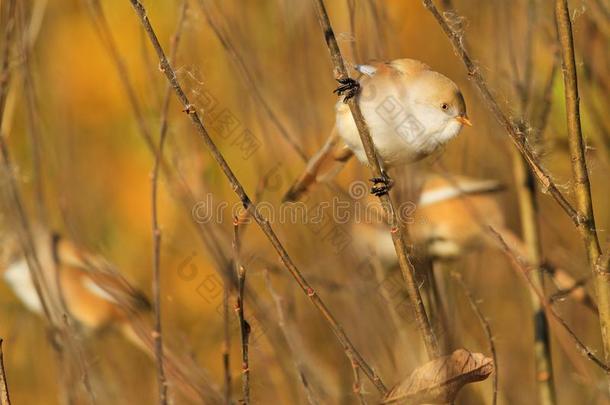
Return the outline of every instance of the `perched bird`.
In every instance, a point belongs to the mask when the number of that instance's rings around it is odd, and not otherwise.
[[[384,172],[383,178],[373,180],[375,184],[371,191],[375,195],[385,194],[392,185],[386,173],[389,169],[418,161],[434,153],[458,134],[464,125],[470,126],[463,95],[455,83],[420,61],[409,59],[398,59],[391,62],[378,62],[354,67],[362,76],[358,82],[352,79],[344,80],[336,92],[344,96],[343,101],[356,96],[369,130]],[[347,103],[340,101],[336,105],[336,123],[328,143],[310,160],[304,173],[285,195],[284,201],[294,201],[314,183],[331,179],[344,163],[354,155],[363,163],[367,163],[367,157],[354,120]]]

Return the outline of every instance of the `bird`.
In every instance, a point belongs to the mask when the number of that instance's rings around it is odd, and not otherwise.
[[[90,253],[73,242],[57,233],[35,226],[32,235],[35,249],[44,282],[49,291],[49,304],[57,308],[59,300],[55,298],[60,296],[66,309],[85,333],[103,329],[111,323],[128,332],[129,314],[142,314],[149,313],[152,307],[147,297],[128,282],[101,256]],[[36,314],[43,315],[43,307],[31,277],[26,259],[21,253],[18,244],[14,241],[5,244],[4,258],[0,271],[4,280],[27,309]]]
[[[469,253],[486,248],[502,250],[496,236],[489,232],[489,227],[493,228],[519,257],[527,262],[529,255],[525,243],[506,225],[505,216],[498,197],[506,188],[500,181],[492,179],[481,179],[447,173],[442,175],[429,173],[424,176],[422,189],[411,218],[400,218],[409,222],[410,235],[417,254],[426,259],[444,262],[454,262]],[[358,251],[374,251],[381,261],[388,265],[396,264],[397,259],[392,240],[385,225],[363,221],[352,225]],[[569,296],[595,313],[598,309],[593,299],[582,285],[566,270],[547,259],[543,266],[556,286],[561,291],[567,291]]]
[[[354,154],[360,162],[367,164],[368,160],[354,120],[346,101],[355,96],[372,137],[382,170],[382,178],[370,179],[374,183],[370,193],[379,196],[386,194],[393,185],[387,173],[390,169],[419,161],[439,151],[447,142],[456,137],[464,126],[473,126],[466,112],[466,104],[461,91],[452,80],[422,62],[412,59],[398,59],[388,62],[373,62],[362,65],[356,65],[354,69],[361,74],[358,81],[350,78],[339,80],[341,85],[334,91],[344,98],[335,104],[335,125],[327,142],[309,161],[304,172],[286,193],[282,201],[295,201],[315,183],[329,181]]]
[[[154,354],[154,345],[152,323],[152,306],[145,294],[131,285],[111,263],[101,255],[90,252],[71,240],[42,226],[33,226],[31,231],[34,248],[46,291],[45,297],[52,297],[45,301],[52,313],[59,314],[68,313],[78,326],[78,330],[86,337],[113,327],[121,331],[125,338],[152,358]],[[43,316],[43,307],[31,276],[28,264],[14,235],[3,233],[0,255],[0,276],[23,304],[30,312]],[[209,380],[206,372],[200,369],[188,355],[177,354],[168,347],[164,349],[165,366],[168,377],[181,393],[196,402],[211,403],[220,403],[222,398],[217,389]]]

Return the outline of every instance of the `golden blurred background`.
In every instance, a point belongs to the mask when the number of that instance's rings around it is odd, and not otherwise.
[[[151,215],[151,175],[154,157],[142,134],[147,131],[157,145],[167,84],[154,53],[129,1],[76,1],[25,0],[16,2],[15,30],[9,46],[9,84],[1,131],[7,142],[29,221],[47,226],[106,258],[135,286],[151,298],[152,250]],[[178,78],[222,153],[250,195],[269,203],[269,211],[280,212],[282,195],[306,165],[282,135],[284,131],[310,157],[323,144],[333,126],[335,97],[332,64],[311,2],[300,0],[239,1],[189,0],[174,64]],[[223,373],[222,264],[232,257],[233,216],[228,208],[211,221],[201,221],[199,210],[226,202],[230,207],[239,202],[172,93],[170,100],[165,157],[174,177],[160,176],[159,221],[162,230],[161,271],[163,330],[167,344],[191,356],[217,386],[222,387]],[[453,79],[463,91],[473,127],[464,129],[436,161],[419,164],[416,170],[500,180],[507,188],[498,196],[508,229],[521,233],[511,140],[488,111],[443,32],[420,1],[334,0],[325,2],[344,57],[349,64],[408,57],[420,60]],[[301,379],[304,375],[321,404],[355,404],[351,366],[335,336],[282,266],[263,234],[252,224],[241,228],[242,257],[248,271],[246,294],[256,294],[260,317],[246,302],[245,313],[253,329],[250,345],[251,403],[309,403]],[[470,50],[503,109],[516,121],[523,115],[518,85],[529,81],[531,105],[525,116],[530,121],[549,105],[548,122],[538,138],[529,140],[560,189],[573,200],[561,68],[553,70],[558,54],[552,4],[541,0],[437,1],[439,7],[455,7],[445,15],[463,33]],[[400,310],[402,329],[394,329],[379,280],[360,267],[375,255],[360,246],[350,224],[336,224],[349,238],[340,250],[313,225],[271,223],[293,259],[331,309],[366,360],[391,386],[406,377],[425,357],[410,309]],[[451,265],[460,272],[489,321],[498,351],[499,404],[538,404],[533,349],[533,326],[528,287],[496,248],[486,247],[470,251]],[[582,117],[599,239],[607,250],[610,198],[608,183],[610,122],[604,111],[610,94],[610,14],[607,0],[571,1],[581,97]],[[66,403],[65,391],[84,389],[64,386],[43,318],[28,311],[4,282],[0,284],[0,332],[13,404]],[[155,363],[110,326],[79,336],[97,403],[136,404],[157,402]],[[551,323],[551,345],[557,404],[609,403],[602,372],[586,359],[557,326]],[[538,189],[538,214],[543,256],[557,262],[593,293],[585,250],[576,229],[554,200]],[[479,324],[459,289],[448,294],[449,328],[439,333],[459,337],[457,346],[489,355],[488,344]],[[556,301],[555,308],[594,352],[602,354],[597,315],[568,299]],[[180,20],[182,1],[143,2],[165,52]],[[330,199],[370,176],[367,168],[351,161],[331,187],[314,187],[307,205]],[[239,400],[241,371],[239,335],[231,298],[231,365],[234,401]],[[489,404],[492,388],[490,379],[464,388],[457,403]],[[402,304],[405,295],[397,267],[374,259],[392,283],[392,292]],[[11,234],[15,212],[3,209],[1,234]],[[374,386],[363,378],[363,396],[372,404],[378,399]],[[191,403],[170,384],[169,391],[177,403]],[[6,31],[8,0],[2,0],[2,34]],[[89,403],[82,391],[72,403]],[[544,88],[554,75],[548,102]],[[222,126],[222,118],[230,120],[231,135]],[[180,194],[175,184],[183,184],[190,191]],[[547,295],[557,290],[548,282]],[[238,136],[253,137],[249,144]],[[218,244],[211,252],[209,239]]]

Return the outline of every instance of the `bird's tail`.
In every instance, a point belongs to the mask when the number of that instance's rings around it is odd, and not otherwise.
[[[332,180],[336,174],[340,171],[348,160],[353,156],[353,152],[344,144],[337,133],[336,128],[334,128],[323,147],[310,159],[303,173],[297,179],[283,197],[282,202],[298,201],[314,184]]]

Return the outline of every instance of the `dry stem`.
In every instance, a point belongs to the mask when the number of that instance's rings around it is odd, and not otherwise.
[[[248,90],[247,93],[251,95],[256,106],[260,107],[284,140],[289,144],[302,161],[307,162],[308,156],[297,141],[281,122],[279,118],[275,113],[261,92],[253,74],[227,33],[216,20],[212,15],[212,11],[206,0],[199,0],[199,3],[212,30],[219,40],[221,44],[235,64]]]
[[[228,282],[224,281],[223,284],[223,331],[224,337],[222,351],[224,382],[224,389],[225,405],[231,405],[231,382],[230,359],[230,340],[229,300],[230,290]]]
[[[518,200],[522,236],[529,261],[535,269],[531,275],[531,281],[540,291],[544,292],[544,277],[541,267],[542,249],[538,214],[537,189],[533,175],[528,169],[527,163],[516,148],[511,148],[513,170]],[[521,131],[529,135],[527,140],[533,143],[537,140],[534,135],[545,128],[537,128],[535,132],[528,132],[527,128],[523,123],[527,118],[527,112],[533,107],[532,81],[533,59],[532,48],[536,9],[533,0],[528,0],[527,15],[527,25],[525,55],[521,58],[515,55],[514,39],[509,31],[507,47],[512,58],[515,62],[513,77],[514,87],[519,99],[519,106]],[[532,309],[534,328],[534,354],[537,386],[540,403],[544,405],[552,405],[557,403],[556,399],[552,363],[549,327],[548,321],[536,294],[530,290],[530,298]],[[518,66],[523,66],[524,75],[523,79],[519,79],[517,70]],[[549,112],[546,108],[541,111],[541,115]],[[519,64],[518,60],[524,60],[523,65]],[[507,25],[507,30],[511,25],[510,21]]]
[[[3,358],[3,353],[2,349],[3,339],[0,338],[0,405],[11,405],[8,387]]]
[[[169,63],[153,29],[150,23],[145,9],[139,0],[130,0],[158,56],[161,70],[165,75],[196,129],[210,153],[222,170],[245,209],[249,211],[252,217],[269,240],[287,269],[314,305],[329,324],[342,345],[345,351],[352,354],[367,376],[381,393],[385,394],[387,390],[380,378],[376,373],[366,362],[354,346],[339,323],[301,273],[292,260],[270,225],[266,217],[261,214],[256,205],[250,199],[247,193],[210,137],[198,114],[192,107],[188,98],[177,80],[175,72]]]
[[[537,157],[526,142],[525,134],[520,129],[508,116],[502,109],[490,90],[484,77],[466,49],[465,41],[460,33],[453,29],[431,0],[422,0],[425,6],[432,14],[452,44],[455,51],[462,60],[467,70],[469,76],[478,89],[485,104],[489,108],[500,125],[504,127],[513,142],[541,184],[543,191],[551,195],[558,203],[581,232],[585,226],[585,219],[568,201],[559,190],[546,171],[541,165]]]
[[[458,273],[452,270],[451,275],[461,287],[473,311],[477,317],[486,335],[489,345],[489,349],[492,355],[494,366],[493,386],[492,403],[493,405],[497,404],[498,382],[499,378],[498,373],[499,367],[498,369],[497,354],[496,349],[490,324],[482,312],[473,295],[463,280],[462,276]]]
[[[244,310],[244,294],[246,279],[246,268],[240,264],[240,247],[239,220],[235,216],[233,224],[234,233],[233,238],[234,265],[237,276],[237,296],[236,311],[239,319],[242,351],[242,387],[243,403],[247,405],[250,403],[250,377],[249,354],[249,343],[250,327],[245,319]]]
[[[158,183],[159,173],[167,132],[167,114],[169,107],[171,89],[168,85],[164,99],[161,114],[161,120],[159,142],[158,148],[155,156],[153,170],[151,180],[151,206],[152,216],[153,254],[153,280],[152,284],[154,311],[154,347],[156,366],[159,402],[162,405],[168,404],[167,382],[164,367],[163,340],[162,329],[161,302],[160,258],[161,244],[161,232],[158,222]],[[170,55],[172,62],[175,61],[178,46],[187,11],[187,1],[183,0],[177,28],[172,40]]]
[[[231,262],[223,248],[223,242],[219,236],[221,229],[214,229],[211,224],[205,226],[194,221],[190,221],[194,226],[198,236],[203,243],[208,253],[216,264],[215,268],[224,282],[229,284],[230,288],[235,288],[237,281],[234,272],[226,270],[232,268]],[[105,19],[102,8],[96,0],[89,0],[90,4],[97,5],[92,10],[91,17],[97,28],[100,38],[108,50],[119,77],[127,93],[135,94],[135,90],[122,66],[123,64],[121,56],[117,51],[117,47],[110,29]],[[181,174],[178,168],[172,165],[161,154],[160,159],[160,170],[171,190],[170,194],[182,206],[185,213],[192,215],[192,210],[196,205],[197,201],[192,190]],[[260,299],[254,290],[249,290],[245,298],[248,302],[254,315],[264,326],[268,337],[273,343],[273,349],[281,367],[287,376],[289,368],[288,363],[279,352],[286,351],[286,343],[282,335],[277,333],[275,328],[269,327],[269,318],[260,302]],[[141,113],[141,109],[136,98],[128,97],[138,125],[139,133],[144,140],[148,150],[153,156],[157,156],[157,147],[152,139],[146,122]],[[162,121],[167,125],[167,114],[162,113]]]
[[[407,290],[419,329],[423,336],[425,347],[430,359],[440,356],[438,344],[425,309],[415,278],[414,268],[409,258],[409,250],[406,242],[408,238],[407,229],[399,224],[390,196],[387,194],[380,197],[383,206],[390,221],[392,239],[395,247],[402,274],[406,282]],[[323,0],[314,0],[318,17],[332,60],[334,68],[334,75],[337,80],[350,78],[346,68],[326,11]],[[382,173],[371,136],[361,111],[356,97],[349,99],[348,104],[357,127],[366,153],[373,177],[381,177]]]
[[[508,255],[514,267],[538,297],[545,310],[546,315],[554,318],[566,331],[574,342],[578,349],[580,349],[585,356],[607,373],[610,373],[610,367],[595,355],[592,350],[586,346],[569,326],[565,320],[561,317],[549,303],[541,291],[533,284],[528,276],[529,270],[512,249],[508,245],[501,235],[501,234],[491,227],[488,227],[491,233],[499,243],[504,252]]]
[[[581,126],[580,115],[577,73],[575,59],[573,37],[568,5],[566,0],[555,0],[555,16],[562,58],[562,69],[563,73],[569,147],[575,185],[576,203],[579,214],[583,219],[583,225],[580,229],[587,253],[590,266],[593,270],[598,301],[598,306],[602,337],[606,362],[610,361],[610,274],[606,271],[599,271],[598,261],[601,255],[601,249],[596,231],[591,194],[591,188],[587,168],[584,143]]]

